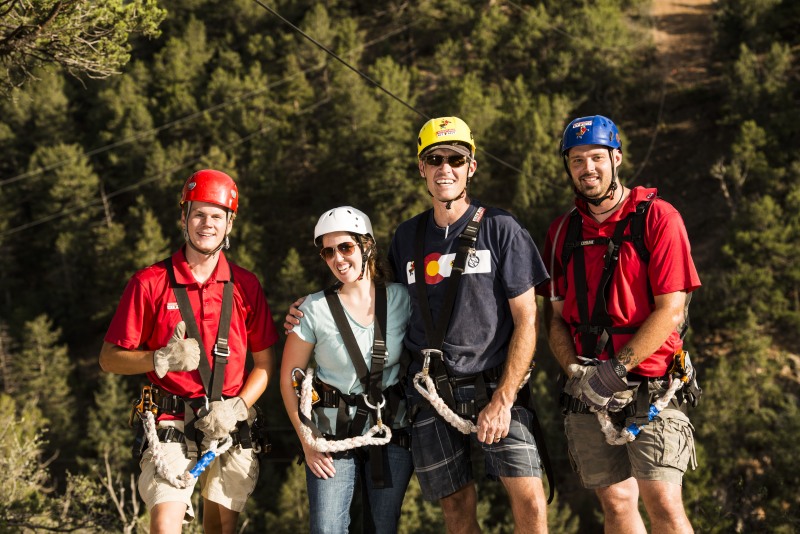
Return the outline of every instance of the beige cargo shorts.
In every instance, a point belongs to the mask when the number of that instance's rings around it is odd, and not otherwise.
[[[139,492],[149,511],[155,505],[167,502],[183,502],[187,507],[184,523],[190,522],[196,516],[190,499],[195,487],[199,485],[203,498],[237,512],[244,510],[247,499],[254,490],[259,474],[259,464],[257,456],[251,448],[244,449],[238,446],[233,446],[213,461],[197,479],[197,483],[182,489],[172,485],[157,472],[155,463],[152,459],[154,447],[148,447],[140,460],[141,473],[138,482]],[[170,475],[181,475],[196,464],[196,460],[185,458],[186,444],[174,442],[160,444]],[[158,423],[158,428],[166,428],[172,426],[183,432],[184,421],[163,421]],[[206,439],[202,446],[202,451],[206,450],[209,444]],[[255,416],[255,410],[251,409],[249,423]]]

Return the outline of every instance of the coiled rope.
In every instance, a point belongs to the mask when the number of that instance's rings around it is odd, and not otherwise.
[[[599,422],[607,443],[611,445],[622,445],[634,441],[642,429],[644,425],[640,425],[634,422],[627,426],[619,429],[614,425],[607,410],[596,412],[597,416]],[[653,421],[658,414],[665,408],[674,397],[676,393],[684,384],[683,380],[673,378],[669,387],[665,394],[652,403],[650,405],[648,412],[648,423]],[[647,387],[647,382],[643,382],[638,387]]]
[[[303,423],[300,428],[302,437],[306,443],[319,452],[338,452],[373,445],[381,446],[389,443],[392,436],[390,427],[382,423],[381,409],[385,404],[385,399],[380,403],[374,406],[369,403],[365,394],[364,398],[368,407],[376,410],[376,424],[369,429],[364,435],[340,440],[328,440],[323,437],[315,437],[311,428]],[[300,411],[310,422],[311,416],[313,369],[309,367],[302,382],[300,401]],[[374,437],[383,432],[383,437]]]
[[[152,412],[148,410],[144,414],[144,426],[148,442],[152,452],[152,460],[155,464],[158,474],[176,488],[184,489],[194,484],[199,476],[215,458],[228,450],[234,441],[229,437],[220,441],[212,440],[208,449],[190,470],[186,470],[182,475],[175,475],[170,472],[164,455],[164,451],[157,434],[155,418]]]

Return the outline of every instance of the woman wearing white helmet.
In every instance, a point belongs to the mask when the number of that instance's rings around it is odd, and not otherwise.
[[[311,533],[348,531],[350,520],[349,512],[357,479],[361,482],[363,500],[363,531],[396,533],[403,498],[413,470],[405,411],[403,349],[403,339],[410,314],[409,296],[403,285],[388,283],[389,272],[379,259],[370,220],[359,210],[346,206],[326,211],[320,218],[314,230],[314,244],[321,247],[320,254],[338,281],[331,288],[309,295],[301,306],[305,319],[289,333],[284,349],[280,377],[281,391],[288,414],[303,446],[310,508],[310,529]],[[313,357],[316,367],[305,372]]]

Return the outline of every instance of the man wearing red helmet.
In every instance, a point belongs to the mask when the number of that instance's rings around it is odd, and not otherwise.
[[[206,532],[233,533],[247,499],[255,487],[259,469],[256,453],[260,445],[254,404],[266,388],[272,372],[277,334],[261,284],[254,274],[228,261],[224,253],[238,208],[238,189],[228,174],[213,170],[201,170],[192,175],[183,186],[181,224],[187,245],[168,258],[138,272],[130,279],[107,333],[99,358],[103,371],[126,375],[145,373],[153,386],[146,386],[137,407],[148,442],[140,461],[139,491],[150,512],[150,533],[181,532],[182,524],[194,518],[191,500],[195,477],[199,477],[203,502],[203,527]],[[203,453],[220,451],[220,455],[201,472]],[[251,351],[254,363],[249,373],[245,367],[247,351]]]
[[[640,187],[629,189],[618,182],[617,169],[623,162],[621,141],[616,125],[606,117],[598,115],[574,119],[564,131],[560,152],[576,196],[575,209],[552,222],[546,238],[545,255],[551,280],[536,289],[545,298],[545,324],[552,350],[568,379],[561,398],[570,457],[584,487],[595,490],[602,506],[606,532],[646,533],[637,502],[641,495],[654,532],[692,532],[692,528],[683,508],[681,489],[683,475],[690,462],[695,463],[693,433],[686,411],[687,404],[696,404],[699,392],[682,343],[688,295],[700,286],[684,223],[676,208],[657,196],[657,190]]]

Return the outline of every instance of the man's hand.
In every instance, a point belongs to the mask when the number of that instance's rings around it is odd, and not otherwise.
[[[181,321],[176,326],[173,335],[166,346],[155,351],[153,357],[155,374],[161,379],[170,371],[191,371],[197,369],[200,359],[200,352],[198,342],[192,338],[184,338],[186,327],[185,322]]]
[[[608,412],[618,412],[630,404],[635,400],[636,389],[626,389],[626,390],[614,393],[606,407]],[[638,387],[648,387],[646,380]]]
[[[626,390],[628,386],[626,379],[619,376],[614,368],[614,363],[611,359],[598,365],[586,367],[585,372],[577,385],[577,389],[579,392],[578,398],[594,410],[602,410],[606,409],[615,393],[621,392]]]
[[[210,402],[209,409],[207,414],[198,420],[195,424],[196,429],[200,431],[209,439],[219,440],[228,436],[236,427],[238,422],[248,419],[248,408],[242,397],[235,397],[233,398]]]
[[[288,335],[292,330],[295,326],[300,324],[300,319],[303,317],[303,313],[299,309],[306,297],[301,297],[294,302],[287,313],[284,324],[285,334]]]
[[[511,411],[510,407],[505,407],[498,401],[493,400],[479,413],[477,421],[477,437],[478,441],[488,444],[497,443],[503,438],[507,436],[510,429],[511,417]]]

